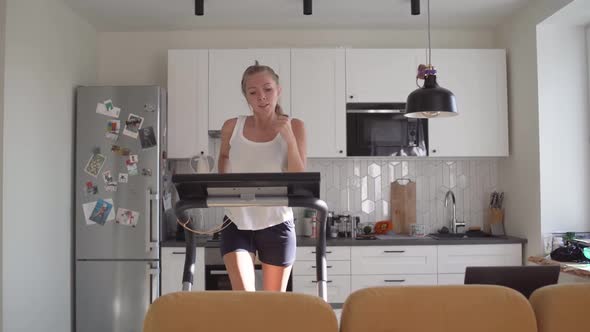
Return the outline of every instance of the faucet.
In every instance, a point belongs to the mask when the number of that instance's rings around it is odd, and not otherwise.
[[[451,199],[452,205],[452,219],[450,225],[451,233],[457,233],[458,227],[465,227],[465,223],[463,222],[457,222],[456,215],[456,203],[455,196],[452,190],[448,190],[445,195],[444,204],[445,208],[446,207],[448,206],[449,197]]]

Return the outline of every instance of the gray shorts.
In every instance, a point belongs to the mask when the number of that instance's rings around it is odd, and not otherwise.
[[[223,229],[220,234],[220,248],[222,256],[228,253],[236,251],[247,251],[251,253],[258,253],[258,257],[261,262],[272,265],[285,267],[294,264],[296,253],[296,238],[295,229],[293,221],[287,221],[280,224],[259,230],[240,230],[236,226],[226,215],[224,218],[224,224],[230,222],[230,225]]]

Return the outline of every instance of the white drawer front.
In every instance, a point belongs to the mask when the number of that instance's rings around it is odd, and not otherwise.
[[[410,274],[399,275],[394,275],[355,275],[351,276],[351,292],[368,287],[387,286],[417,285],[437,285],[437,275],[435,274],[414,275]]]
[[[441,285],[460,285],[464,284],[464,274],[462,273],[458,273],[456,274],[439,274],[438,277],[438,284]]]
[[[329,260],[326,265],[327,269],[327,276],[338,275],[350,275],[350,261],[343,261]],[[293,275],[316,275],[316,265],[315,261],[301,261],[297,260],[293,267]]]
[[[185,248],[183,247],[175,248],[168,247],[162,248],[161,267],[161,291],[162,295],[173,292],[182,291],[182,278],[185,256]],[[195,265],[192,291],[201,291],[205,289],[204,248],[200,247],[196,249]]]
[[[436,246],[376,246],[374,247],[353,247],[351,253],[351,272],[353,275],[374,274],[437,274],[437,250]]]
[[[522,265],[522,244],[499,244],[497,245],[440,245],[438,251],[438,273],[464,273],[467,266],[517,266]]]
[[[329,303],[343,303],[350,293],[351,288],[350,283],[350,276],[332,276],[328,275],[327,291]],[[315,276],[298,276],[293,278],[293,292],[303,293],[317,296],[318,295],[316,279]]]
[[[328,261],[339,260],[350,260],[350,247],[342,247],[327,247],[326,252],[326,258]],[[316,247],[297,247],[296,256],[296,260],[308,260],[315,261],[316,257]]]

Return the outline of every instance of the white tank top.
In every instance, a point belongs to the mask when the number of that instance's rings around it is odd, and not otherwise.
[[[247,116],[239,116],[230,139],[229,163],[230,167],[229,172],[234,173],[244,173],[285,172],[287,168],[287,144],[279,132],[273,140],[266,142],[254,142],[247,139],[243,134],[244,126]],[[287,221],[293,221],[293,212],[291,208],[285,206],[283,207],[231,207],[225,208],[225,212],[238,228],[244,230],[257,230],[267,228],[281,223]]]

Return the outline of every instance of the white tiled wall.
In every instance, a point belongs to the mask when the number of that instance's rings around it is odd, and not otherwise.
[[[371,159],[363,158],[356,159],[348,158],[346,159],[308,159],[307,171],[321,172],[321,187],[320,198],[327,202],[330,210],[344,214],[359,215],[362,222],[370,222],[387,219],[389,214],[390,184],[397,179],[410,179],[417,183],[417,223],[426,225],[426,232],[434,232],[445,224],[445,212],[449,217],[451,209],[446,212],[443,204],[445,193],[450,189],[455,193],[457,220],[463,220],[470,226],[482,226],[489,199],[490,193],[497,189],[498,177],[497,158],[449,160],[415,158],[407,160],[379,158]],[[221,207],[205,210],[203,223],[205,227],[213,227],[221,222],[223,215]],[[173,161],[172,166],[177,173],[192,173],[187,161]],[[301,210],[296,210],[296,217],[301,214]]]

